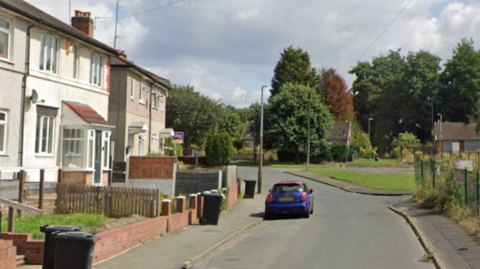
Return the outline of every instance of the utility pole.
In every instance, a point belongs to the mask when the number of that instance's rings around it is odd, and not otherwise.
[[[253,134],[254,146],[253,150],[254,154],[254,164],[257,160],[256,149],[256,106],[254,106],[253,117],[253,121],[254,129]]]
[[[263,155],[263,123],[264,113],[263,94],[264,88],[269,87],[265,85],[266,86],[262,86],[261,95],[261,120],[260,125],[261,123],[260,132],[260,144],[259,161],[258,180],[258,188],[257,193],[261,193],[262,187],[262,175]]]
[[[307,165],[306,170],[309,171],[310,163],[310,136],[311,130],[310,130],[311,112],[311,92],[309,92],[308,95],[308,125],[307,144]]]
[[[116,50],[116,42],[118,37],[117,32],[118,17],[119,5],[120,2],[131,2],[133,1],[117,0],[116,8],[115,25],[114,42],[114,47]]]

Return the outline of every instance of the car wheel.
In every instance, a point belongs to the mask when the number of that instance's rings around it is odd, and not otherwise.
[[[308,209],[304,214],[304,218],[310,218],[310,212]]]
[[[199,222],[201,226],[202,224],[202,226],[207,224],[207,223],[206,219],[200,219]]]
[[[310,211],[310,214],[313,214],[314,212],[314,206],[313,203]]]

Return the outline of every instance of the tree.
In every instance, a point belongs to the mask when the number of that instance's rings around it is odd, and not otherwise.
[[[271,145],[273,147],[287,151],[296,154],[297,162],[299,162],[299,153],[300,149],[305,149],[307,144],[308,124],[308,106],[310,101],[311,105],[311,133],[310,138],[312,153],[318,146],[319,148],[333,126],[334,121],[327,106],[322,103],[321,97],[313,88],[303,85],[287,83],[280,88],[280,92],[271,99],[268,109],[267,126],[266,137]],[[309,94],[311,94],[311,99],[309,100]]]
[[[235,138],[240,138],[241,135],[245,126],[245,123],[241,121],[239,112],[238,112],[236,108],[232,106],[226,106],[222,108],[223,112],[219,115],[219,131],[222,132],[226,132],[231,136]]]
[[[217,165],[226,165],[230,164],[233,154],[233,145],[231,136],[227,132],[223,132],[218,134],[210,134],[206,140],[205,149],[207,159],[207,163],[212,166]]]
[[[184,140],[185,145],[189,145],[194,144],[201,145],[208,135],[219,130],[220,123],[220,119],[223,119],[223,109],[220,102],[211,98],[204,96],[195,90],[194,87],[189,85],[185,86],[173,85],[170,91],[167,99],[166,114],[166,126],[175,130],[184,131],[185,135]]]
[[[301,85],[309,86],[315,89],[319,84],[320,78],[315,69],[311,68],[310,57],[308,53],[300,48],[294,48],[290,46],[284,49],[278,62],[274,70],[274,75],[271,84],[272,87],[270,100],[274,96],[279,93],[281,86],[286,83],[300,84]]]
[[[348,87],[344,79],[333,68],[327,69],[325,68],[320,71],[322,79],[321,82],[321,88],[324,94],[326,102],[330,109],[330,111],[333,115],[336,121],[343,120],[352,120],[354,117],[353,104],[351,92],[347,91]]]
[[[396,139],[395,137],[392,143],[392,147],[414,147],[422,145],[420,141],[414,134],[406,132],[404,133],[400,133]]]
[[[470,117],[475,115],[476,102],[480,97],[480,53],[474,49],[474,40],[463,39],[453,51],[453,55],[451,59],[446,62],[445,67],[440,76],[440,81],[443,86],[439,94],[442,102],[442,113],[444,121],[461,122],[468,122]]]

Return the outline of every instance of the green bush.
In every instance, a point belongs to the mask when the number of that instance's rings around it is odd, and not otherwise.
[[[183,156],[183,145],[181,144],[173,144],[173,142],[172,138],[168,138],[167,140],[166,138],[165,145],[166,147],[173,148],[171,149],[165,149],[164,154],[166,156],[174,156],[174,151],[172,150],[175,146],[176,148],[177,156]]]
[[[205,151],[207,159],[207,163],[212,166],[219,165],[227,165],[231,162],[234,150],[231,136],[228,133],[224,132],[219,134],[212,134],[208,136],[206,142],[205,147]]]
[[[343,144],[332,144],[330,147],[331,154],[334,161],[342,162],[346,162],[348,160],[348,156],[349,150],[347,146]]]

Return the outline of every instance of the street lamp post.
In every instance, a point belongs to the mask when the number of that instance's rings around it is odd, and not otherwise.
[[[430,101],[431,101],[431,118],[432,132],[431,132],[433,139],[433,145],[435,144],[434,129],[434,123],[433,106],[433,96],[431,97],[426,98]]]
[[[306,170],[309,171],[310,161],[310,147],[311,149],[310,142],[310,136],[311,130],[310,130],[311,112],[311,92],[309,92],[308,97],[309,102],[308,105],[308,125],[307,142],[307,165]]]
[[[368,121],[368,131],[369,141],[370,139],[370,121],[374,119],[373,118],[369,118]]]
[[[260,144],[259,161],[258,180],[258,186],[257,193],[261,193],[262,187],[262,175],[263,155],[263,129],[264,109],[263,96],[264,88],[266,88],[269,86],[263,85],[261,91],[261,112],[260,131]]]

